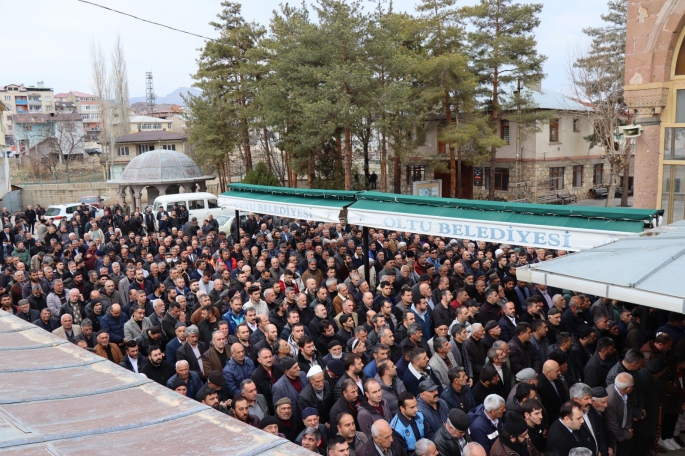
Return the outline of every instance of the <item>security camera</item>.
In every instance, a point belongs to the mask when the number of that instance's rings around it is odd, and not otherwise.
[[[643,129],[644,128],[640,125],[631,124],[633,125],[620,126],[618,127],[619,131],[623,136],[625,138],[633,138],[641,136]]]

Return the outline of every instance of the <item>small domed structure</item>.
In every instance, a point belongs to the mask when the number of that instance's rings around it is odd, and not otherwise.
[[[164,195],[170,186],[177,185],[183,188],[185,193],[194,191],[197,184],[199,191],[206,191],[206,181],[215,178],[211,175],[204,175],[200,169],[191,158],[179,151],[159,149],[143,153],[133,158],[124,170],[120,178],[106,181],[112,184],[118,184],[120,198],[123,203],[127,186],[131,188],[135,207],[141,208],[141,191],[147,187],[153,187],[157,191],[148,190],[148,194]]]

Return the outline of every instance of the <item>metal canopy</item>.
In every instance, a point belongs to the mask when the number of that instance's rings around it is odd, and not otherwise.
[[[219,205],[235,209],[237,211],[253,212],[278,216],[295,219],[335,222],[339,222],[341,210],[356,201],[355,196],[357,192],[351,191],[318,190],[314,189],[297,189],[240,184],[230,184],[228,192],[222,193],[218,198]]]
[[[351,223],[372,227],[465,239],[575,251],[610,243],[620,238],[641,232],[646,224],[650,223],[663,211],[619,208],[599,208],[579,206],[561,206],[419,197],[370,192],[357,194],[358,201],[348,208],[348,219]]]
[[[626,302],[648,306],[685,314],[685,289],[682,285],[682,272],[685,268],[685,221],[674,224],[646,231],[640,234],[619,240],[612,244],[598,247],[553,260],[531,265],[517,269],[517,278],[524,281],[544,284],[555,287],[577,291]]]

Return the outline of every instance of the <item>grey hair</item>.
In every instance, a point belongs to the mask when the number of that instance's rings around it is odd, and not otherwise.
[[[571,449],[569,452],[569,456],[591,456],[593,455],[592,450],[589,449],[584,447],[578,447]]]
[[[505,400],[500,396],[496,394],[490,394],[485,398],[484,403],[484,407],[485,411],[490,412],[499,409],[501,404],[505,404]]]
[[[633,381],[620,381],[619,378],[620,375],[622,378],[627,378],[626,376],[622,376],[619,374],[614,381],[615,387],[618,389],[624,389],[635,386],[634,385],[634,379],[631,378],[629,379]],[[627,374],[628,377],[630,377],[630,374]]]
[[[333,278],[330,278],[326,280],[325,284],[326,288],[328,288],[332,286],[333,284],[337,284],[337,279]]]
[[[563,299],[563,295],[559,294],[555,294],[552,298],[552,302],[555,303],[559,300],[562,299]]]
[[[372,436],[376,438],[380,438],[380,435],[378,427],[377,427],[375,422],[374,422],[371,427],[371,432]]]
[[[447,339],[443,337],[437,337],[433,339],[433,345],[437,351],[437,348],[442,348],[442,347],[447,341]]]
[[[345,283],[342,283],[338,284],[336,288],[338,291],[339,293],[342,290],[347,288],[347,285],[343,284]]]
[[[505,345],[508,343],[502,340],[498,340],[493,343],[492,348],[497,348],[495,349],[499,350]]]
[[[246,379],[244,379],[240,384],[239,388],[241,393],[245,390],[245,386],[255,382],[252,379],[248,378]]]
[[[481,323],[474,323],[472,324],[471,325],[471,329],[472,333],[478,332],[483,326]]]
[[[580,383],[576,383],[570,387],[569,394],[572,399],[580,399],[586,396],[592,396],[592,389],[588,384]]]
[[[422,438],[415,443],[415,456],[430,456],[430,447],[435,445],[434,442],[426,438]]]
[[[307,435],[311,435],[316,439],[314,440],[318,441],[322,438],[321,434],[319,430],[313,427],[307,427],[303,432],[303,436]]]
[[[164,305],[164,302],[160,299],[158,299],[153,302],[153,307],[160,305],[158,304]]]
[[[407,334],[409,335],[413,335],[420,331],[422,332],[423,331],[423,327],[420,324],[416,323],[412,323],[407,329]]]
[[[183,366],[189,367],[189,365],[188,361],[184,360],[178,360],[175,365],[176,369]]]
[[[196,325],[192,325],[186,328],[186,333],[187,335],[194,334],[199,335],[199,330],[197,326]]]
[[[462,455],[465,456],[473,456],[477,453],[474,452],[478,450],[483,450],[483,452],[485,452],[484,448],[479,443],[475,442],[470,442],[464,447]]]

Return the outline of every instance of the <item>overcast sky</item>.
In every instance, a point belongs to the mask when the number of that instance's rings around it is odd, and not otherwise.
[[[0,86],[12,83],[32,85],[41,80],[58,92],[74,90],[92,93],[89,51],[92,42],[99,42],[109,53],[117,34],[121,36],[127,61],[130,92],[130,96],[145,96],[145,71],[153,71],[156,95],[163,96],[179,87],[192,85],[191,74],[195,71],[198,49],[205,43],[202,39],[149,24],[74,0],[22,0],[20,7],[22,19],[3,21],[0,42],[7,53],[0,74]],[[571,50],[588,45],[581,29],[601,23],[600,16],[607,9],[604,0],[576,0],[569,2],[554,0],[537,0],[544,4],[540,27],[537,33],[539,51],[548,57],[545,67],[546,77],[542,88],[561,91],[566,84],[566,63]],[[111,7],[136,16],[209,37],[216,37],[216,33],[209,24],[220,10],[221,0],[115,0],[92,0],[92,2]],[[244,3],[243,13],[246,18],[267,26],[274,10],[281,0],[252,0]],[[418,0],[394,0],[395,10],[412,11]],[[16,4],[11,0],[0,0],[0,11]],[[461,0],[458,5],[474,4],[477,0]],[[373,2],[365,1],[370,8]]]

